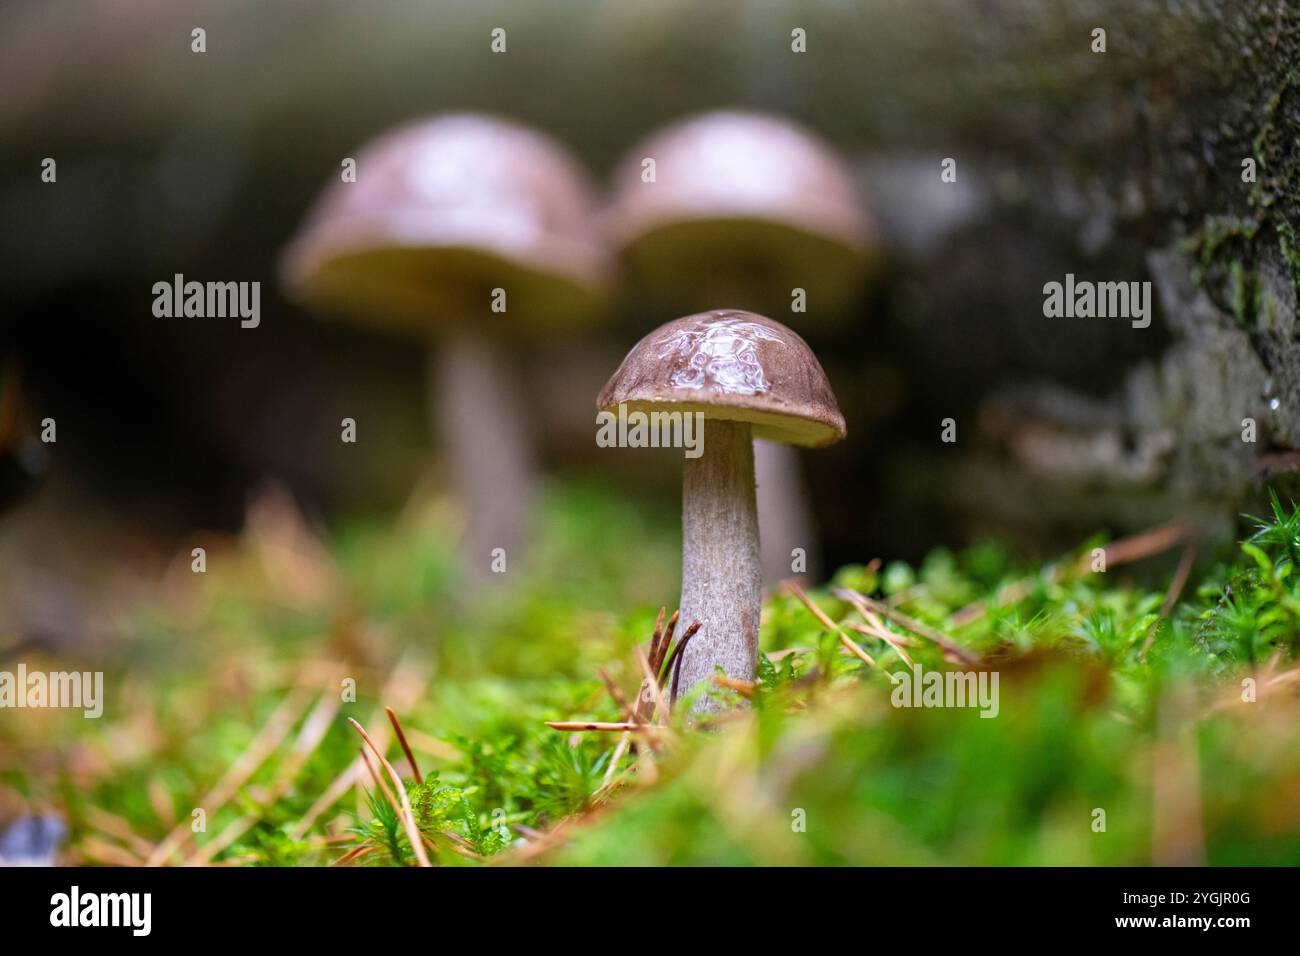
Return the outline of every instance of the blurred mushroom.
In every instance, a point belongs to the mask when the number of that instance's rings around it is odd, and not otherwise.
[[[724,305],[772,312],[793,307],[794,289],[802,289],[814,314],[824,316],[842,310],[858,292],[872,244],[872,231],[848,169],[831,148],[808,131],[783,118],[746,112],[714,112],[690,118],[662,129],[632,150],[617,175],[612,227],[634,277],[672,308],[684,310]],[[767,581],[792,576],[792,549],[801,548],[811,563],[820,550],[797,452],[787,446],[760,441],[755,447],[759,518],[763,533],[762,567]],[[654,182],[646,182],[644,159],[654,159]]]
[[[555,324],[585,319],[597,311],[606,277],[606,259],[595,233],[595,207],[590,185],[575,159],[555,141],[520,125],[481,115],[455,114],[412,123],[378,137],[357,155],[355,181],[332,183],[284,257],[285,284],[308,306],[428,337],[432,345],[433,412],[467,516],[466,555],[470,570],[485,573],[496,547],[513,558],[524,539],[534,482],[524,416],[515,395],[515,377],[499,351],[500,342],[551,331]]]
[[[717,310],[681,318],[656,329],[634,346],[597,398],[600,411],[697,414],[703,418],[703,454],[685,460],[682,507],[683,551],[680,619],[684,624],[698,619],[703,625],[682,655],[677,695],[712,677],[715,665],[721,665],[729,678],[751,681],[755,678],[762,588],[752,438],[807,447],[827,446],[845,437],[845,422],[818,360],[801,337],[788,328],[759,314],[736,310]]]

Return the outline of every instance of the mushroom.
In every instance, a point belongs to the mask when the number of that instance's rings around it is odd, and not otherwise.
[[[804,289],[813,314],[828,315],[844,309],[859,288],[873,244],[871,228],[848,169],[831,148],[801,126],[782,118],[757,113],[726,111],[698,115],[665,127],[631,150],[616,176],[611,228],[634,277],[668,307],[682,311],[725,304],[768,312],[791,307],[793,289]],[[797,451],[761,440],[755,447],[759,516],[764,538],[762,561],[765,579],[776,580],[791,576],[793,547],[802,548],[811,562],[819,550]],[[654,182],[645,181],[644,159],[655,160]]]
[[[702,454],[685,458],[682,503],[682,582],[679,620],[703,624],[681,657],[677,696],[711,677],[718,664],[730,678],[751,682],[755,678],[762,589],[755,487],[753,439],[805,447],[827,446],[845,437],[845,422],[820,363],[802,338],[782,324],[755,313],[727,309],[686,316],[654,330],[634,346],[597,397],[598,409],[616,414],[659,413],[694,415],[703,427]],[[699,706],[709,709],[707,694]]]
[[[333,182],[284,255],[283,276],[289,291],[311,308],[421,336],[431,344],[432,413],[451,462],[454,482],[466,510],[466,564],[479,575],[487,570],[497,547],[512,558],[523,541],[534,482],[524,417],[514,395],[516,377],[502,356],[498,343],[549,331],[556,325],[586,318],[598,310],[607,274],[606,256],[596,237],[594,194],[577,162],[551,138],[516,124],[483,115],[453,114],[411,123],[379,136],[357,155],[355,182]]]

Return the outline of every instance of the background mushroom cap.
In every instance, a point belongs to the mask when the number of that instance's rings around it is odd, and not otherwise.
[[[715,310],[679,318],[649,333],[633,347],[597,397],[599,410],[615,411],[623,403],[631,410],[703,412],[707,418],[751,422],[756,438],[810,447],[829,445],[846,436],[845,422],[819,361],[802,338],[783,324],[755,313],[738,310]]]
[[[507,290],[507,315],[548,322],[589,316],[599,305],[607,275],[607,262],[597,232],[594,192],[578,162],[552,139],[515,123],[476,114],[452,114],[400,126],[369,143],[357,156],[356,182],[333,181],[286,252],[282,264],[283,278],[290,292],[315,310],[424,329],[448,319],[499,315],[488,311],[493,288]]]
[[[704,114],[671,125],[634,147],[615,174],[615,192],[609,226],[627,261],[640,276],[654,286],[696,293],[720,272],[737,277],[733,284],[752,290],[757,284],[788,298],[791,287],[817,287],[820,303],[840,305],[856,290],[873,244],[873,231],[849,171],[832,149],[809,131],[788,120],[757,113],[727,111]],[[655,182],[642,182],[643,159],[655,159]]]

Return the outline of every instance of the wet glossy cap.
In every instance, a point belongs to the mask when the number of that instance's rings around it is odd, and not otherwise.
[[[668,126],[633,149],[615,175],[615,194],[609,225],[630,266],[653,286],[697,294],[712,292],[709,283],[721,274],[734,286],[765,290],[788,297],[791,287],[816,288],[820,304],[839,304],[857,290],[873,241],[871,227],[847,168],[833,150],[810,132],[785,119],[762,114],[730,111],[704,114]],[[655,181],[644,181],[644,159],[655,160]]]
[[[820,363],[802,338],[782,324],[755,313],[736,310],[717,310],[676,319],[652,332],[635,345],[597,397],[598,410],[616,411],[621,403],[630,410],[702,412],[713,419],[751,422],[756,438],[810,447],[829,445],[846,436],[845,421]]]
[[[283,278],[291,293],[313,308],[364,319],[422,327],[450,320],[513,318],[556,320],[583,317],[598,304],[608,268],[596,231],[594,194],[579,164],[555,141],[520,125],[487,116],[452,114],[402,126],[374,140],[357,155],[356,182],[333,182],[283,257]],[[503,315],[490,312],[492,289],[506,289],[507,309]]]

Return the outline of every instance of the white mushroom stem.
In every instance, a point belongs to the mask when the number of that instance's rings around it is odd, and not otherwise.
[[[788,445],[759,440],[755,442],[755,463],[759,525],[762,537],[761,556],[764,579],[769,583],[793,577],[817,578],[816,564],[819,547],[815,525],[804,480],[802,464],[798,451]],[[799,548],[803,558],[801,567],[796,567],[794,550]]]
[[[460,333],[437,344],[432,351],[432,384],[433,418],[452,469],[454,487],[465,509],[466,525],[462,546],[463,564],[474,580],[503,580],[520,565],[535,484],[527,431],[510,368],[491,344],[470,333]],[[506,574],[494,573],[503,566]]]
[[[755,440],[754,450],[758,513],[761,536],[760,557],[764,583],[772,584],[794,577],[816,580],[819,569],[817,565],[821,549],[820,538],[812,508],[799,451],[787,444]],[[748,268],[742,268],[737,271],[712,270],[704,280],[707,301],[721,303],[761,304],[755,298],[756,278]],[[804,571],[797,571],[792,566],[794,559],[790,551],[801,547],[805,558]]]
[[[746,682],[755,680],[762,583],[755,490],[753,440],[749,423],[705,420],[702,456],[685,460],[683,487],[683,578],[680,607],[681,629],[698,619],[703,625],[683,651],[678,696],[699,682],[712,680],[715,666],[720,664],[728,677]],[[696,709],[712,709],[706,695]]]

